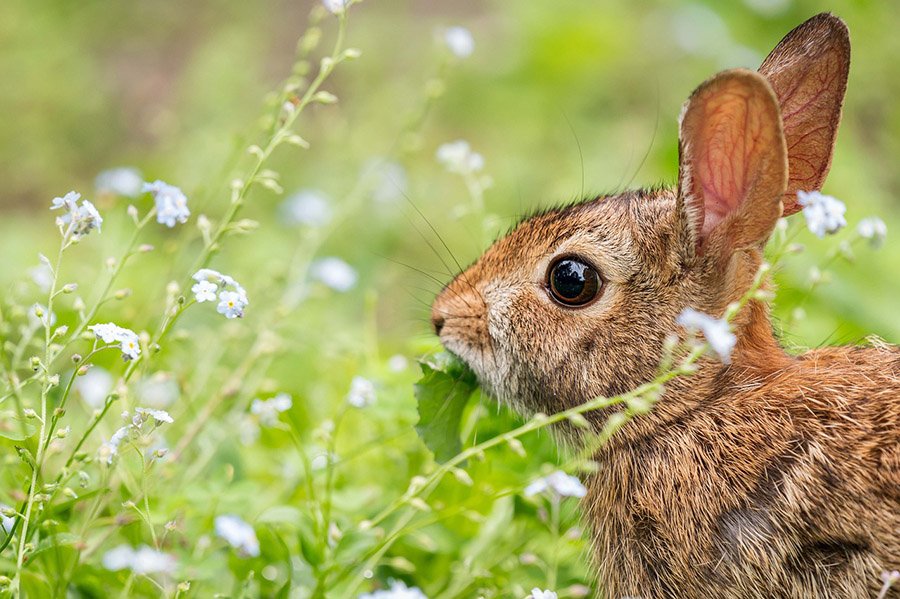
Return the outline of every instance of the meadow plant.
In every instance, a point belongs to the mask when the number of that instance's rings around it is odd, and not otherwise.
[[[556,414],[536,414],[523,421],[482,396],[471,372],[447,354],[431,353],[421,358],[422,377],[412,392],[413,369],[407,354],[380,356],[376,333],[369,330],[358,342],[359,366],[347,378],[326,374],[299,387],[280,378],[304,355],[329,369],[339,359],[325,352],[298,353],[290,323],[304,303],[363,287],[359,272],[342,257],[321,254],[335,227],[369,200],[385,205],[405,196],[409,176],[402,163],[409,152],[429,152],[413,141],[444,87],[440,76],[475,53],[474,36],[462,27],[445,28],[435,37],[445,53],[393,145],[360,167],[357,179],[343,196],[307,187],[289,195],[275,212],[298,234],[281,278],[268,284],[225,263],[210,267],[231,237],[253,234],[260,223],[239,218],[247,204],[284,191],[271,157],[280,147],[311,148],[298,131],[298,119],[313,105],[332,106],[339,98],[323,88],[336,68],[361,54],[344,43],[355,0],[327,0],[313,10],[289,76],[268,99],[259,143],[249,144],[218,205],[199,215],[190,192],[163,180],[145,182],[139,170],[123,166],[97,175],[96,192],[110,208],[105,214],[75,190],[49,202],[60,237],[57,250],[26,272],[37,292],[7,297],[0,313],[3,389],[0,399],[4,489],[0,493],[0,594],[7,596],[230,596],[402,598],[527,597],[538,599],[600,595],[584,564],[587,542],[579,523],[577,502],[586,492],[583,481],[597,467],[591,456],[615,432],[665,399],[666,385],[676,377],[690,376],[704,355],[728,362],[736,340],[729,323],[750,300],[770,301],[772,269],[801,250],[802,224],[781,222],[750,290],[719,319],[688,309],[679,319],[682,330],[672,331],[656,378],[620,396],[597,398]],[[434,161],[463,183],[467,198],[455,206],[454,215],[476,221],[485,241],[497,222],[486,211],[486,159],[462,139],[437,146]],[[857,242],[879,247],[887,234],[883,220],[864,218],[820,264],[800,305],[826,278],[823,273],[834,260],[851,259]],[[843,203],[813,192],[800,196],[808,231],[818,237],[837,234],[846,223]],[[128,232],[118,256],[104,262],[103,273],[75,282],[69,272],[95,238],[111,234],[112,223]],[[158,243],[179,247],[170,282],[142,277],[139,289],[117,288],[134,263],[156,254]],[[553,426],[579,431],[575,446],[554,451],[542,439]],[[592,429],[584,415],[610,408],[600,429]],[[135,297],[150,298],[156,313],[128,308]],[[899,577],[894,571],[884,575],[885,592]],[[333,45],[317,59],[324,37],[331,35]],[[366,292],[367,319],[378,298]]]

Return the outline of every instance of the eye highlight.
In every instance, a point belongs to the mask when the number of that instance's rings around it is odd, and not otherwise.
[[[582,307],[592,302],[599,294],[602,284],[599,274],[589,263],[576,257],[562,257],[552,264],[548,272],[547,289],[553,299],[563,305],[570,307]]]

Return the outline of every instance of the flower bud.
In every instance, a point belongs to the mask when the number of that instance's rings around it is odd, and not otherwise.
[[[337,102],[338,98],[333,94],[329,92],[323,90],[318,92],[313,96],[312,101],[317,102],[323,104],[333,104]]]

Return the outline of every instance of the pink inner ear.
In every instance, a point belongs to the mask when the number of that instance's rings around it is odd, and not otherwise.
[[[703,146],[698,148],[694,179],[704,203],[704,219],[701,237],[708,237],[712,230],[739,207],[744,200],[751,183],[747,178],[749,162],[755,158],[761,134],[759,119],[751,119],[749,102],[737,94],[727,94],[731,97],[719,98],[720,102],[711,101],[705,116],[704,130],[700,140]],[[743,110],[735,110],[735,101],[744,105]]]

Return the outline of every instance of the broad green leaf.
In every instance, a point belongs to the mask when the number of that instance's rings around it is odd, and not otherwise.
[[[421,362],[423,377],[416,383],[415,388],[419,418],[416,428],[417,432],[438,462],[445,462],[459,453],[461,449],[460,430],[462,414],[477,385],[474,373],[458,360],[448,356],[435,362]]]

